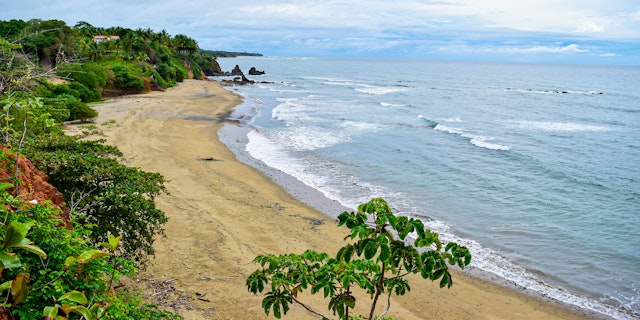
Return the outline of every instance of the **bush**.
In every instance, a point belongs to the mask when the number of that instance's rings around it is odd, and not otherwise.
[[[49,98],[53,98],[60,95],[69,95],[74,97],[85,102],[94,101],[101,99],[101,93],[97,91],[88,88],[83,84],[79,82],[70,82],[72,83],[56,85],[48,83],[43,84],[44,88],[37,91],[43,96]]]
[[[176,68],[175,68],[167,63],[163,62],[161,62],[156,66],[156,70],[157,74],[159,74],[166,84],[168,84],[171,86],[175,85],[176,81]]]
[[[4,244],[0,252],[2,272],[0,276],[1,282],[11,286],[1,289],[10,291],[0,302],[10,306],[12,315],[20,319],[43,319],[43,311],[61,303],[62,297],[75,293],[92,299],[84,304],[101,305],[106,309],[105,319],[182,319],[179,315],[158,309],[156,305],[145,303],[139,295],[126,290],[116,291],[113,287],[121,276],[134,274],[136,270],[133,262],[114,255],[119,239],[110,235],[106,246],[108,252],[96,249],[85,237],[91,232],[83,225],[76,223],[73,229],[67,230],[59,216],[63,212],[59,209],[51,206],[48,202],[32,205],[12,196],[8,191],[8,184],[3,182],[0,186],[0,214],[5,218],[0,223],[0,242]],[[81,308],[84,306],[76,305],[68,308]]]
[[[143,263],[146,255],[153,254],[153,243],[155,235],[162,232],[163,226],[167,219],[163,212],[156,208],[154,200],[161,193],[165,192],[164,179],[160,174],[146,172],[136,168],[128,167],[117,161],[116,156],[121,156],[119,149],[104,144],[104,140],[82,141],[75,137],[66,136],[62,134],[43,135],[26,149],[25,153],[37,168],[49,176],[51,182],[66,198],[74,200],[74,211],[80,222],[96,226],[88,237],[95,243],[105,242],[108,233],[117,234],[124,237],[121,247],[123,256]]]
[[[107,80],[107,71],[101,66],[95,63],[86,63],[84,64],[68,64],[61,67],[56,73],[59,76],[82,84],[89,89],[94,90],[105,85]]]
[[[55,120],[59,123],[64,121],[79,120],[85,121],[89,119],[97,117],[98,115],[97,111],[70,94],[63,94],[53,98],[44,99],[45,110],[50,113]]]
[[[144,83],[137,75],[132,72],[126,67],[121,65],[118,65],[110,68],[114,75],[114,79],[112,81],[113,87],[118,89],[138,91],[143,90],[145,87]]]
[[[43,101],[43,106],[42,111],[50,114],[52,119],[57,123],[61,123],[68,120],[70,117],[70,111],[66,103],[66,99],[56,98],[44,98]],[[74,96],[68,96],[75,100],[77,100]]]
[[[255,294],[268,290],[262,301],[262,306],[267,316],[272,310],[275,317],[279,318],[289,310],[289,304],[295,303],[301,305],[307,310],[325,319],[329,318],[312,309],[296,298],[298,294],[309,288],[312,294],[322,291],[325,298],[329,298],[328,309],[341,319],[351,319],[350,311],[354,309],[357,301],[353,289],[357,287],[369,294],[372,300],[367,320],[374,319],[378,300],[384,294],[389,302],[392,294],[400,296],[409,292],[410,286],[405,277],[410,274],[419,274],[422,278],[434,281],[439,280],[440,287],[452,287],[453,281],[446,263],[463,268],[471,262],[471,255],[466,247],[450,242],[443,246],[439,239],[438,234],[426,229],[420,220],[401,216],[394,215],[387,202],[380,198],[375,198],[359,206],[357,212],[343,212],[338,216],[339,226],[344,225],[352,231],[345,239],[356,240],[342,247],[332,259],[328,254],[308,250],[301,254],[263,255],[257,256],[253,262],[260,263],[260,268],[250,275],[246,282],[249,291]],[[375,318],[382,318],[390,308],[389,303],[386,310]],[[407,235],[414,234],[415,240],[410,243]]]

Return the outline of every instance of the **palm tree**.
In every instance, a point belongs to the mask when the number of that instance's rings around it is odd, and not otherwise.
[[[97,61],[98,57],[98,45],[92,38],[87,37],[83,38],[79,41],[79,47],[82,55],[88,57],[93,62]]]

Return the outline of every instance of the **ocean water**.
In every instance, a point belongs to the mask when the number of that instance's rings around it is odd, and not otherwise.
[[[473,251],[472,270],[537,295],[566,302],[582,309],[620,319],[640,319],[640,67],[400,60],[249,57],[218,60],[224,70],[231,70],[237,63],[246,73],[252,66],[268,74],[248,77],[266,83],[228,88],[246,98],[235,114],[242,123],[241,135],[236,126],[226,126],[221,133],[223,140],[252,164],[292,178],[316,193],[296,193],[302,200],[317,204],[318,194],[351,209],[373,197],[384,197],[398,213],[422,218],[428,227],[440,233],[444,239],[462,242]],[[340,211],[325,213],[336,216]]]

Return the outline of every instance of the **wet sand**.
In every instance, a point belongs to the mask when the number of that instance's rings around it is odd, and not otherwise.
[[[123,161],[147,171],[160,172],[165,178],[169,194],[158,197],[158,206],[169,218],[164,237],[158,237],[155,243],[156,256],[150,260],[147,268],[131,281],[167,310],[176,308],[187,319],[267,319],[261,307],[261,297],[248,293],[245,283],[246,277],[258,267],[251,261],[257,254],[294,252],[301,254],[306,248],[334,253],[342,244],[347,228],[338,228],[330,217],[300,202],[256,169],[237,160],[233,153],[219,141],[217,134],[231,110],[242,101],[240,97],[224,89],[215,81],[188,80],[166,91],[117,98],[95,107],[101,113],[96,123],[100,132],[93,138],[104,138],[124,153]],[[464,274],[455,273],[453,288],[440,290],[438,284],[413,278],[411,293],[406,296],[394,299],[388,315],[398,319],[590,319],[583,315]],[[317,319],[301,307],[293,305],[285,319]],[[317,297],[314,302],[317,310],[330,316],[325,303]],[[358,303],[368,305],[368,296],[362,296]],[[379,313],[387,305],[383,303],[378,308]]]

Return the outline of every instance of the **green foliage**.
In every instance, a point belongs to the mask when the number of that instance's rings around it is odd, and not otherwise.
[[[50,116],[43,104],[42,99],[27,96],[19,92],[15,92],[6,99],[0,100],[0,104],[3,113],[0,116],[0,143],[6,146],[15,146],[20,148],[27,137],[32,137],[37,136],[46,132],[56,131],[60,131],[54,124],[54,120]]]
[[[122,65],[118,65],[110,68],[114,75],[114,79],[112,80],[112,84],[115,88],[127,90],[138,91],[145,89],[144,83],[138,76],[128,68]]]
[[[155,70],[159,76],[160,76],[164,83],[167,83],[171,85],[171,86],[175,85],[176,81],[176,72],[177,74],[176,68],[167,63],[163,62],[157,65]]]
[[[23,319],[54,318],[60,313],[78,319],[81,315],[85,319],[181,319],[178,315],[160,310],[154,305],[145,303],[137,294],[126,291],[114,291],[113,285],[122,275],[133,275],[136,270],[132,262],[116,255],[122,238],[108,234],[105,243],[101,244],[108,252],[95,249],[92,243],[85,238],[90,232],[80,223],[76,222],[73,229],[65,229],[59,217],[62,210],[50,207],[47,203],[32,205],[12,196],[7,190],[12,188],[12,184],[4,183],[0,186],[0,214],[5,220],[0,225],[0,255],[4,272],[0,272],[0,291],[4,291],[2,304],[11,308],[12,314],[17,318]]]
[[[201,54],[206,55],[213,57],[228,57],[249,56],[263,56],[263,55],[259,53],[237,52],[224,51],[214,50],[201,50]]]
[[[97,117],[98,115],[97,111],[73,96],[66,94],[62,94],[52,98],[44,99],[44,105],[46,109],[58,123],[71,120],[80,120],[85,121],[89,119]]]
[[[9,21],[0,21],[0,37],[4,37],[8,39],[13,39],[19,36],[22,32],[28,25],[25,21],[13,19]]]
[[[11,221],[8,225],[4,224],[0,227],[1,240],[0,241],[0,274],[4,273],[5,269],[14,269],[22,266],[20,258],[16,253],[8,249],[21,249],[45,259],[47,258],[47,254],[30,240],[26,238],[27,233],[33,224],[32,222],[24,223],[16,221]],[[29,273],[20,272],[13,277],[9,278],[10,280],[3,282],[0,286],[0,293],[6,291],[10,291],[11,295],[6,297],[4,301],[0,305],[5,306],[14,307],[24,302],[28,296],[29,288]],[[1,192],[7,192],[5,187]]]
[[[76,138],[65,136],[55,122],[95,117],[95,111],[82,102],[100,100],[100,91],[114,87],[123,91],[139,91],[145,88],[144,80],[153,75],[160,84],[167,84],[149,63],[162,54],[167,55],[166,62],[175,69],[174,81],[182,81],[187,72],[176,52],[169,48],[171,37],[165,32],[156,35],[148,30],[135,31],[121,28],[96,28],[86,23],[78,23],[77,28],[71,29],[58,19],[0,22],[0,28],[11,40],[0,39],[0,144],[14,149],[15,153],[0,152],[0,161],[10,174],[0,185],[0,215],[4,218],[0,224],[0,270],[0,290],[6,291],[0,303],[9,308],[16,318],[35,319],[43,317],[98,319],[176,319],[180,317],[143,301],[137,293],[115,290],[113,285],[122,275],[134,275],[136,262],[141,263],[147,254],[153,254],[153,238],[161,231],[167,217],[155,207],[154,198],[165,190],[162,176],[122,165],[116,158],[121,155],[116,148],[104,145],[102,141],[80,141]],[[40,170],[50,174],[50,182],[64,194],[71,209],[72,229],[65,229],[60,217],[61,211],[46,204],[28,204],[9,193],[18,190],[20,181],[14,158],[18,154],[28,156]],[[98,44],[91,39],[96,34],[120,35],[122,40]],[[53,72],[72,81],[65,85],[54,85],[41,80],[50,76]],[[66,65],[58,64],[66,55],[98,62]],[[96,248],[100,242],[108,252]],[[41,69],[40,63],[53,69]],[[111,233],[120,234],[124,238],[114,237]]]
[[[32,19],[26,22],[21,20],[0,21],[0,52],[10,45],[15,47],[11,50],[20,49],[20,59],[5,59],[12,62],[14,71],[16,64],[22,64],[27,60],[33,60],[29,70],[34,70],[38,62],[48,67],[53,66],[55,74],[63,78],[72,80],[72,83],[61,88],[52,95],[41,95],[51,98],[61,94],[70,94],[85,102],[98,100],[103,92],[119,94],[126,91],[136,92],[148,89],[144,81],[149,81],[161,88],[167,88],[187,78],[189,71],[193,72],[195,78],[200,79],[201,71],[211,68],[213,59],[218,56],[261,55],[256,53],[213,51],[201,50],[194,39],[182,34],[172,36],[165,30],[155,32],[148,28],[131,29],[119,27],[104,28],[94,26],[82,20],[71,28],[64,21]],[[118,36],[120,39],[97,42],[92,38],[97,35]],[[14,86],[26,87],[27,81],[16,81]],[[156,74],[144,70],[155,66],[159,69]],[[21,79],[18,74],[6,78]],[[183,60],[188,61],[189,68],[185,68]],[[0,64],[0,73],[7,74]],[[76,63],[79,61],[91,61],[87,63]],[[134,68],[130,65],[140,66],[144,68]],[[10,40],[6,42],[3,37]]]
[[[105,85],[108,78],[108,72],[100,65],[96,63],[75,63],[73,64],[67,64],[62,66],[56,71],[56,75],[65,79],[68,79],[79,83],[89,89],[94,90]]]
[[[153,243],[155,235],[163,230],[162,226],[167,220],[163,212],[157,209],[154,201],[156,196],[165,191],[163,178],[160,174],[146,172],[136,168],[128,167],[117,161],[116,156],[122,156],[117,148],[105,145],[103,140],[91,141],[81,141],[76,138],[58,134],[43,136],[25,149],[25,153],[37,167],[48,175],[52,184],[69,200],[75,213],[84,224],[95,226],[89,237],[96,243],[107,241],[108,232],[123,235],[125,239],[122,246],[124,256],[142,261],[147,254],[153,254]]]
[[[261,266],[247,278],[246,284],[249,291],[255,294],[268,290],[263,299],[262,305],[267,316],[272,310],[275,317],[279,318],[287,312],[291,303],[298,303],[315,314],[327,318],[318,312],[313,310],[297,299],[299,293],[308,289],[313,294],[321,292],[325,298],[329,299],[328,308],[333,314],[341,319],[350,319],[349,311],[356,306],[356,298],[352,290],[355,286],[361,288],[371,296],[372,301],[368,319],[374,319],[376,307],[379,297],[384,294],[402,296],[412,289],[405,277],[410,274],[419,274],[422,278],[434,281],[439,280],[440,287],[450,287],[454,284],[447,264],[463,268],[471,262],[471,255],[467,248],[451,242],[443,246],[439,239],[438,234],[426,229],[421,221],[417,219],[394,215],[387,202],[380,198],[376,198],[359,206],[357,212],[343,212],[338,217],[338,226],[345,226],[351,230],[345,240],[353,241],[340,248],[333,259],[328,254],[307,250],[303,254],[263,255],[258,256],[253,260]],[[379,317],[383,316],[389,310],[389,306]],[[410,243],[409,234],[415,239]]]

